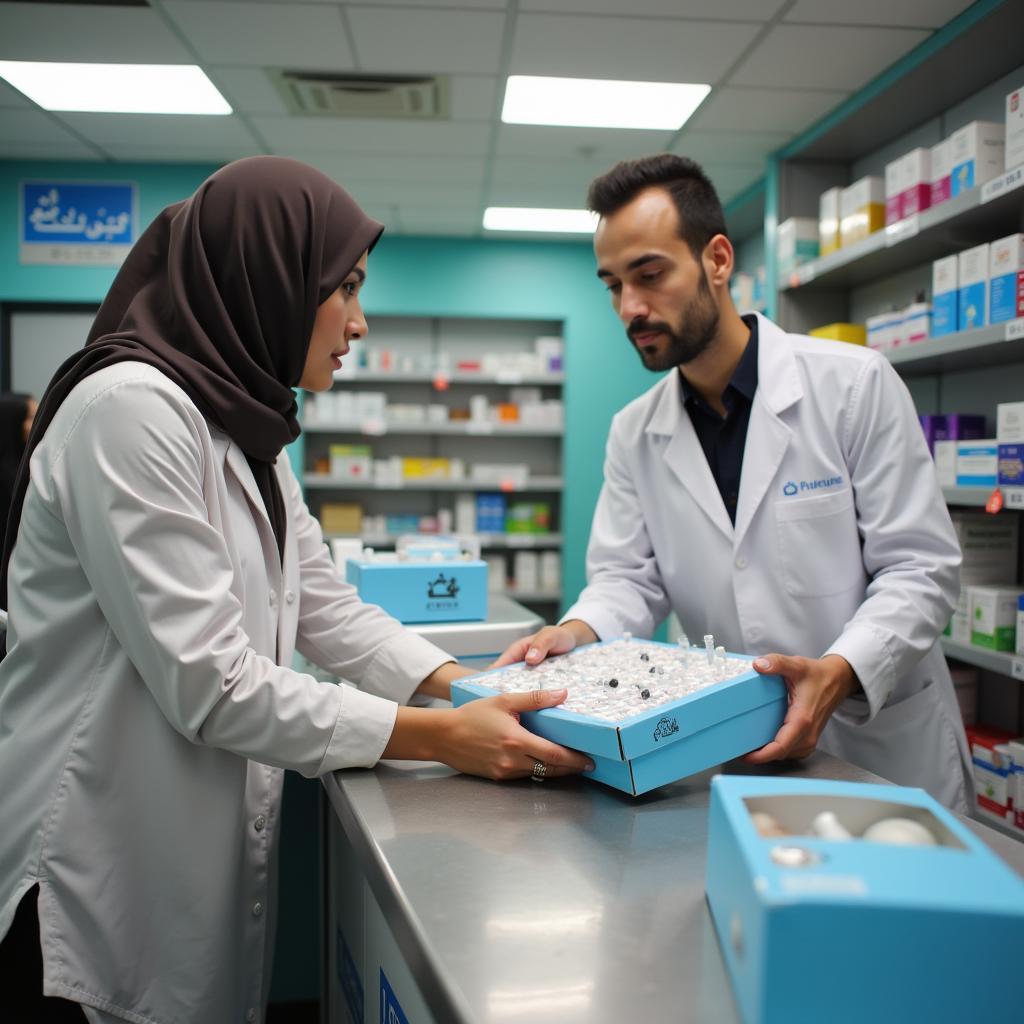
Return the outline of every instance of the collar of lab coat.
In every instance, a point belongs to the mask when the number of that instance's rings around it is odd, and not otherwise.
[[[693,426],[681,400],[675,371],[669,373],[656,387],[661,389],[644,433],[670,437],[662,455],[669,468],[690,492],[696,503],[719,529],[738,547],[788,447],[791,431],[778,415],[803,397],[803,389],[798,369],[785,332],[758,313],[758,382],[748,426],[735,528],[730,520]]]

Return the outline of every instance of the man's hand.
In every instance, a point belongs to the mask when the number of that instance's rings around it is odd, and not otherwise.
[[[755,659],[753,666],[759,673],[782,675],[789,692],[789,707],[783,723],[774,740],[744,758],[749,763],[760,764],[775,760],[806,757],[815,751],[820,736],[833,712],[844,699],[860,689],[860,684],[852,668],[845,659],[835,654],[816,659],[770,654]]]
[[[547,626],[531,636],[522,638],[512,643],[490,668],[497,668],[524,661],[529,665],[537,665],[548,656],[568,653],[578,645],[595,642],[598,638],[595,632],[581,620],[571,620],[558,626]]]

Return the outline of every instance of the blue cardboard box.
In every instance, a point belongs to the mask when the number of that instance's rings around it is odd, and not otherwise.
[[[376,558],[349,558],[346,563],[346,580],[356,587],[362,600],[379,606],[403,623],[421,623],[455,621],[481,621],[487,618],[487,564],[480,560],[460,560],[399,561],[393,557],[387,560]]]
[[[785,683],[779,676],[759,674],[751,668],[749,672],[703,689],[685,697],[614,722],[554,707],[521,715],[522,725],[549,740],[591,755],[596,770],[586,776],[635,796],[704,770],[762,746],[774,738],[789,706]],[[456,706],[500,692],[488,684],[488,678],[505,670],[498,669],[452,682],[452,702]],[[635,639],[633,644],[672,648],[676,646]],[[728,657],[751,661],[752,657],[729,653]]]
[[[1002,1019],[1008,1010],[1005,980],[1018,976],[1024,931],[1024,883],[963,824],[922,790],[890,786],[770,777],[715,776],[711,789],[706,892],[718,938],[744,1024],[850,1024],[927,1021],[931,1024]],[[862,839],[830,840],[807,834],[811,822],[822,810],[830,810],[856,837],[881,818],[907,817],[927,827],[938,843],[928,846],[902,846]],[[763,837],[751,816],[755,811],[772,815],[792,835]]]

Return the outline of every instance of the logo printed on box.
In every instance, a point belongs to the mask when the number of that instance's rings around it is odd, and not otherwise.
[[[656,742],[663,738],[667,738],[679,731],[678,721],[674,718],[670,719],[664,716],[657,724],[653,734],[654,739]]]

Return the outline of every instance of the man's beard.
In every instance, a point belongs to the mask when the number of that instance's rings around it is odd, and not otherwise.
[[[706,274],[702,272],[698,288],[698,293],[682,312],[682,329],[677,333],[667,323],[636,320],[626,330],[646,369],[658,372],[689,363],[700,355],[709,347],[717,332],[720,320],[720,315],[707,281]],[[635,336],[658,331],[668,339],[663,349],[647,351],[636,345]]]

